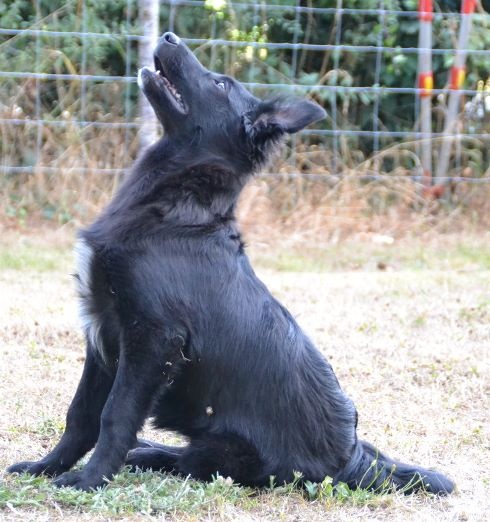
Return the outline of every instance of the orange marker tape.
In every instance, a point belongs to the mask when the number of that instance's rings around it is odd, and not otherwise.
[[[461,9],[461,13],[464,14],[470,14],[474,13],[476,6],[476,0],[463,0]]]
[[[420,73],[418,80],[418,87],[420,90],[419,95],[420,97],[431,96],[434,85],[433,72],[428,72],[424,73]]]
[[[464,83],[466,74],[465,71],[465,67],[452,67],[450,75],[450,89],[455,90],[461,89]]]
[[[419,19],[425,21],[432,21],[433,17],[433,1],[431,0],[419,0],[419,9],[418,7],[419,15]]]

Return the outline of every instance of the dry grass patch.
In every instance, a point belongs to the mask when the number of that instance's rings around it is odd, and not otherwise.
[[[459,492],[445,499],[419,495],[404,497],[398,494],[330,496],[311,500],[290,486],[260,493],[219,481],[209,485],[152,474],[133,476],[123,472],[105,491],[91,494],[54,490],[45,479],[3,477],[0,487],[0,517],[7,520],[104,520],[113,519],[140,520],[144,518],[186,520],[389,520],[486,520],[489,511],[490,455],[488,442],[490,374],[487,351],[490,345],[489,272],[478,267],[465,271],[405,270],[320,273],[279,271],[262,268],[261,275],[274,294],[284,302],[331,362],[345,391],[355,400],[360,414],[359,434],[396,458],[438,468],[455,479]],[[0,469],[20,459],[38,459],[55,444],[63,428],[65,413],[81,374],[84,352],[82,336],[78,330],[74,286],[62,254],[62,269],[4,268],[0,273],[0,315],[2,322],[0,345]],[[170,441],[174,436],[146,430],[145,436]]]

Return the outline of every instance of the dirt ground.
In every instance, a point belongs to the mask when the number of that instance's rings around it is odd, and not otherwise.
[[[490,509],[489,383],[490,313],[490,272],[483,270],[410,270],[309,273],[305,272],[281,272],[258,268],[258,273],[274,293],[289,309],[331,362],[344,389],[353,399],[359,411],[359,434],[396,458],[440,469],[455,480],[458,491],[447,498],[432,498],[422,495],[405,497],[398,495],[379,505],[330,505],[302,500],[295,496],[280,498],[266,493],[251,508],[224,503],[219,513],[211,517],[232,520],[434,520],[486,520]],[[84,356],[83,342],[78,326],[74,285],[68,269],[42,270],[0,270],[0,469],[20,459],[37,459],[55,444],[63,425],[65,413],[81,373]],[[2,519],[107,519],[80,510],[11,506],[7,503],[0,513]],[[121,517],[128,520],[149,518],[135,512]],[[210,517],[198,513],[181,518],[196,520]],[[11,478],[1,475],[7,484]],[[154,432],[153,437],[166,438]]]

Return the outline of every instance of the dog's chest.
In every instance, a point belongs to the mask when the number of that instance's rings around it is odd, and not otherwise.
[[[84,240],[80,238],[75,247],[75,255],[77,271],[76,276],[79,299],[79,315],[82,328],[92,348],[98,351],[103,357],[103,345],[101,331],[103,323],[102,314],[97,309],[94,291],[93,271],[94,259],[94,252],[91,246]]]

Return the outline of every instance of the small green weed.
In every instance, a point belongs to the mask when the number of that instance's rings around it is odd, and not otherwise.
[[[33,433],[39,435],[43,437],[55,438],[59,438],[63,433],[65,429],[65,423],[60,419],[55,419],[48,417],[46,417],[36,426],[32,430]]]
[[[490,320],[490,299],[481,302],[477,305],[470,307],[465,307],[460,310],[459,315],[460,319],[467,322],[473,322],[475,321],[482,322],[486,320]]]
[[[361,323],[357,328],[357,329],[360,333],[371,334],[377,332],[378,328],[378,325],[373,321],[368,321]]]
[[[421,315],[416,316],[412,323],[412,326],[416,328],[421,328],[426,326],[427,322],[427,314],[425,313],[419,314]]]

